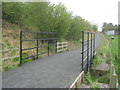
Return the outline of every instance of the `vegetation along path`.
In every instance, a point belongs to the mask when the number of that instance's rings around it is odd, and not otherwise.
[[[47,88],[68,88],[74,81],[79,74],[81,70],[81,48],[78,49],[62,53],[60,53],[53,55],[37,60],[33,61],[34,62],[27,63],[23,65],[22,66],[15,69],[3,72],[2,79],[3,84],[3,88]],[[102,39],[99,33],[96,33],[96,47],[97,49],[100,45]]]

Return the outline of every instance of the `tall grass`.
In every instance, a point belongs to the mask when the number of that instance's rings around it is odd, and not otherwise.
[[[120,63],[120,58],[119,57],[120,51],[118,47],[118,42],[119,44],[118,40],[120,37],[120,35],[116,35],[114,36],[107,36],[108,38],[113,37],[114,37],[114,39],[110,41],[111,47],[110,48],[112,52],[112,60],[114,64],[115,70],[119,78],[120,77],[120,66],[119,67]],[[119,80],[118,81],[119,83],[120,85],[120,78],[117,79]],[[110,40],[110,39],[109,38],[109,40]]]

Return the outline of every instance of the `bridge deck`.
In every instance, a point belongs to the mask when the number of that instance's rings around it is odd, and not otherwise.
[[[3,88],[47,88],[68,88],[74,81],[79,74],[81,70],[81,63],[80,65],[81,59],[81,49],[77,49],[75,50],[62,53],[60,53],[53,55],[40,59],[34,61],[29,63],[27,63],[22,66],[12,70],[6,71],[2,73],[2,83]],[[100,44],[101,40],[101,36],[99,34],[95,36],[97,40],[96,45],[98,47]]]

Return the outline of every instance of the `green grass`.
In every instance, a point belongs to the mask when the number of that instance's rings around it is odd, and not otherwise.
[[[97,55],[98,54],[102,56],[105,54],[108,49],[108,45],[109,41],[103,34],[101,34],[102,38],[102,42],[100,46],[97,51]]]
[[[97,72],[93,70],[91,72],[89,71],[86,76],[86,84],[90,85],[90,88],[97,89],[99,89],[99,84],[97,83],[102,83],[109,84],[110,76],[108,71],[105,75],[99,76],[96,74]],[[94,63],[93,66],[95,66],[101,63],[102,61],[102,56],[103,58],[106,54],[106,60],[108,61],[105,61],[109,63],[110,61],[109,56],[110,58],[110,54],[109,41],[104,34],[101,34],[102,38],[102,42],[100,46],[96,52],[97,54],[94,59]]]
[[[101,63],[102,63],[102,58],[101,57],[107,54],[109,54],[108,50],[109,52],[108,45],[109,41],[108,40],[103,34],[101,34],[102,38],[102,41],[100,46],[96,52],[97,52],[97,54],[94,59],[94,63],[93,66],[97,65]]]
[[[111,41],[110,42],[111,46],[110,49],[111,47],[112,54],[112,58],[116,72],[118,76],[118,77],[120,77],[120,67],[117,65],[120,65],[120,59],[118,54],[120,54],[120,50],[118,48],[118,40],[120,37],[120,35],[114,35],[116,36],[107,36],[109,40],[110,40],[110,37],[114,37],[115,38]],[[120,78],[119,78],[118,79],[119,85],[120,83]]]
[[[102,63],[102,58],[101,57],[96,55],[94,59],[94,61],[93,66],[98,65],[101,63]]]

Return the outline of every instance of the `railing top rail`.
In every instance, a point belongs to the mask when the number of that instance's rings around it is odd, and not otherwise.
[[[26,40],[21,40],[24,41],[30,41],[41,40],[57,40],[57,38],[48,38],[46,39],[32,39],[28,40],[30,39]]]
[[[95,34],[95,32],[83,31],[82,32],[86,33],[90,33]]]
[[[57,34],[57,32],[38,32],[26,31],[22,31],[20,32],[24,32],[28,33],[26,32],[33,33],[45,33],[48,34],[46,33],[53,34]]]

